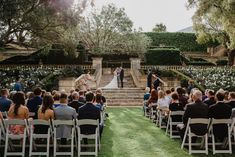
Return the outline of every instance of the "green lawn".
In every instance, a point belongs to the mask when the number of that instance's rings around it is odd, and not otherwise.
[[[99,157],[159,157],[185,157],[190,156],[187,149],[182,150],[180,149],[181,141],[178,139],[171,139],[165,135],[165,130],[162,130],[155,126],[155,124],[151,122],[147,118],[142,115],[143,114],[141,108],[108,108],[107,111],[109,114],[109,118],[105,121],[106,126],[103,133],[102,142],[102,146],[100,154],[99,152]],[[198,157],[206,156],[208,157],[213,156],[211,151],[209,155],[197,154],[191,155]],[[214,155],[217,157],[226,157],[231,155],[219,154],[221,155]]]

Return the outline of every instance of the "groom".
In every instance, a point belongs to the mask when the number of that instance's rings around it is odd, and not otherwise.
[[[119,76],[120,74],[119,78],[120,76],[121,88],[123,88],[123,82],[124,74],[124,70],[121,66],[120,68],[120,72]]]

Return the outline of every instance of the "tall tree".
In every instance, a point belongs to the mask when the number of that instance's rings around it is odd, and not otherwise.
[[[145,44],[149,44],[149,40],[145,41],[148,37],[144,37],[144,35],[133,31],[132,29],[133,25],[132,21],[128,17],[125,12],[123,8],[118,8],[111,4],[110,5],[104,6],[100,12],[95,11],[91,13],[88,17],[84,17],[84,19],[80,22],[79,27],[79,36],[85,47],[92,53],[98,54],[107,53],[143,53],[145,50],[139,48],[137,44],[139,43],[144,44],[143,48],[146,48]],[[143,37],[143,38],[136,38],[139,37]]]
[[[156,24],[154,28],[151,30],[154,32],[166,32],[167,30],[166,26],[162,23],[158,23],[160,24]]]
[[[196,11],[193,17],[193,22],[195,31],[197,32],[198,42],[203,43],[210,41],[211,39],[216,40],[217,40],[226,47],[230,50],[229,57],[230,64],[234,63],[235,45],[235,26],[234,28],[235,22],[235,1],[233,0],[188,0],[188,7],[191,8],[196,8]]]

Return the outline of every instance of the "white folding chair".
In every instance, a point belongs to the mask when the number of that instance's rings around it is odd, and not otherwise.
[[[5,119],[4,121],[6,128],[6,133],[5,150],[4,157],[9,156],[20,156],[24,157],[25,155],[26,138],[27,136],[28,128],[26,120],[16,119]],[[21,151],[17,152],[10,152],[8,151],[10,147],[9,145],[11,140],[22,140],[22,143],[19,145],[13,145],[13,143],[11,143],[11,147],[22,147]],[[24,128],[24,129],[23,133],[21,133],[15,134],[11,132],[10,127],[16,125],[23,126]]]
[[[2,145],[2,141],[5,141],[6,134],[6,130],[5,126],[4,121],[0,119],[0,146],[4,146],[6,145]]]
[[[74,156],[74,143],[75,127],[74,120],[55,120],[51,122],[53,123],[54,144],[54,149],[53,147],[54,157],[56,157],[58,155],[70,155],[72,157]],[[60,126],[67,127],[71,128],[71,137],[66,139],[69,139],[71,141],[69,145],[65,145],[59,144],[57,142],[58,139],[60,139],[62,138],[57,136],[57,132]],[[60,148],[70,148],[70,151],[56,151]]]
[[[200,125],[202,124],[207,125],[207,129],[208,127],[209,129],[210,119],[202,118],[192,118],[194,119],[189,118],[188,121],[184,136],[181,147],[182,150],[186,144],[187,145],[189,146],[189,154],[196,153],[206,153],[208,156],[208,131],[203,135],[197,135],[192,132],[191,131],[191,125],[200,124]],[[202,142],[200,143],[192,143],[192,137],[200,137],[202,138]],[[200,146],[202,149],[203,143],[205,149],[195,150],[192,149],[192,146]],[[186,143],[186,139],[188,136],[188,143]]]
[[[148,107],[147,107],[146,103],[147,105],[148,100],[144,100],[143,103],[143,107],[144,115],[145,117],[149,117],[149,115],[150,117],[149,112],[147,112]]]
[[[231,137],[231,129],[232,119],[215,119],[213,118],[211,122],[210,129],[210,134],[212,137],[212,142],[213,154],[220,153],[228,153],[232,154],[232,150]],[[223,124],[227,125],[228,131],[228,136],[224,142],[216,142],[215,136],[213,132],[213,127],[214,125],[218,125],[219,124]],[[217,146],[219,145],[225,148],[228,144],[228,149],[216,149],[216,145]]]
[[[152,106],[150,109],[150,112],[149,119],[153,121],[154,122],[156,117],[156,113],[157,111],[156,106]],[[156,105],[155,103],[154,105]]]
[[[83,120],[77,120],[78,139],[78,157],[81,155],[93,155],[98,156],[98,149],[100,148],[100,144],[99,129],[99,120],[85,119],[81,119]],[[85,125],[96,126],[95,133],[93,134],[83,134],[82,135],[81,130],[80,126],[82,126]],[[84,138],[88,139],[92,139],[95,140],[95,144],[91,145],[82,145],[81,143],[82,139],[86,139]],[[95,150],[94,151],[84,152],[81,151],[81,147],[95,147]]]
[[[235,144],[235,117],[234,119],[233,117],[230,131],[230,135],[232,135],[234,140],[234,143],[232,144]],[[234,111],[235,111],[235,110],[234,109]]]
[[[36,119],[38,120],[29,120],[30,134],[30,139],[29,156],[31,157],[33,155],[44,155],[48,157],[49,157],[50,141],[50,139],[52,131],[50,123],[50,121],[42,120]],[[35,127],[40,127],[43,126],[47,126],[48,128],[47,132],[46,134],[36,133],[35,132]],[[35,139],[46,139],[46,145],[44,144],[36,144]],[[33,151],[33,148],[37,149],[37,147],[46,147],[46,151]]]
[[[156,113],[157,117],[156,122],[156,126],[159,126],[161,128],[166,128],[167,127],[167,123],[166,125],[162,125],[164,124],[162,123],[164,118],[166,117],[166,113],[170,112],[169,111],[169,109],[167,108],[160,108],[162,109],[157,109]]]
[[[173,130],[173,126],[178,126],[176,125],[184,123],[182,121],[182,118],[181,121],[174,121],[173,123],[172,118],[172,116],[180,116],[182,117],[184,115],[184,111],[171,111],[168,116],[168,120],[166,130],[166,134],[168,134],[169,132],[170,138],[180,138],[180,136],[178,135],[174,135],[179,132],[175,129],[176,130]]]

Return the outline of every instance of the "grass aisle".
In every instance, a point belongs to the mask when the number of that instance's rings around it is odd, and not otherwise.
[[[106,121],[106,126],[104,132],[103,132],[101,153],[100,151],[99,157],[185,157],[189,156],[187,150],[180,150],[180,144],[181,144],[180,140],[174,140],[165,135],[165,130],[162,130],[157,127],[146,118],[142,114],[141,108],[108,108],[109,117]],[[202,157],[207,155],[197,154],[192,156]],[[231,155],[215,155],[220,156],[226,157]],[[207,157],[213,156],[211,152]]]

